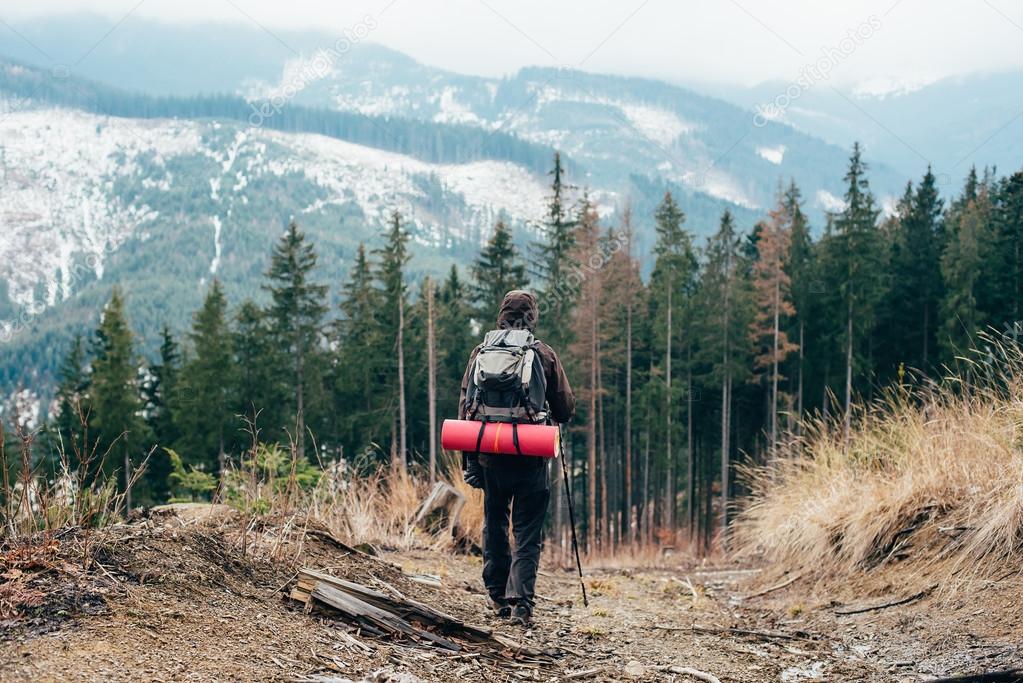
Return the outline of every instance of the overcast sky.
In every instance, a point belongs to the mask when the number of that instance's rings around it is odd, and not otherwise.
[[[839,46],[848,33],[866,24],[875,27],[831,75],[835,83],[850,83],[889,78],[905,83],[929,81],[946,75],[1023,68],[1023,3],[1015,0],[624,0],[613,2],[570,0],[136,0],[35,0],[0,9],[0,19],[14,24],[25,17],[85,10],[99,12],[115,23],[129,14],[176,22],[225,21],[259,24],[267,28],[311,28],[339,33],[371,14],[377,24],[369,39],[407,53],[425,63],[464,73],[496,76],[509,73],[525,65],[565,65],[592,71],[645,76],[674,81],[710,81],[751,84],[770,79],[794,79],[803,67],[816,61],[826,47]]]

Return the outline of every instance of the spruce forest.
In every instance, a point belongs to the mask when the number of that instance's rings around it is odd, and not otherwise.
[[[344,283],[319,279],[316,247],[293,220],[275,246],[260,296],[232,302],[213,279],[189,330],[164,329],[158,358],[140,358],[121,289],[114,287],[93,336],[75,339],[63,364],[53,413],[30,447],[41,469],[57,477],[62,454],[96,451],[88,475],[114,477],[129,506],[216,497],[219,477],[258,441],[298,455],[299,469],[314,480],[319,472],[338,467],[362,477],[407,473],[431,481],[458,462],[438,450],[439,421],[455,417],[460,383],[469,353],[493,324],[503,293],[520,287],[536,292],[540,302],[538,337],[559,351],[581,406],[570,428],[567,455],[581,544],[589,554],[611,554],[626,546],[686,546],[698,556],[728,545],[727,528],[750,485],[743,473],[769,462],[782,445],[800,441],[809,424],[836,424],[847,441],[863,408],[895,392],[914,392],[946,377],[995,336],[1016,338],[1023,295],[1023,175],[972,170],[962,188],[944,195],[930,169],[909,183],[893,212],[883,213],[871,190],[869,166],[858,143],[849,157],[843,208],[811,226],[796,182],[779,183],[776,205],[747,232],[725,210],[716,226],[693,226],[670,192],[657,208],[652,272],[642,275],[628,209],[603,217],[554,156],[545,221],[528,234],[515,235],[500,221],[474,261],[453,267],[443,277],[409,280],[409,236],[397,211],[377,248],[362,246]],[[567,515],[563,490],[557,481],[547,541],[567,553]],[[17,452],[19,435],[11,424],[7,452]]]

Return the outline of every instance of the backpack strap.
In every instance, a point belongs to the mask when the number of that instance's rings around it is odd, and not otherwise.
[[[535,354],[534,348],[530,345],[525,352],[522,360],[523,366],[523,370],[521,374],[523,390],[527,393],[532,379],[533,362]]]
[[[517,455],[523,456],[523,454],[519,442],[517,427],[518,427],[518,421],[512,422],[512,431],[513,441],[516,451]]]

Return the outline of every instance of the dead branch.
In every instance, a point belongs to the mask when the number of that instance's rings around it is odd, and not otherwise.
[[[574,672],[561,676],[560,681],[579,680],[592,677],[607,671],[606,665],[594,668]]]
[[[934,584],[917,593],[907,597],[890,601],[875,605],[866,606],[841,609],[836,609],[834,614],[841,615],[851,615],[875,611],[897,606],[906,605],[921,599],[927,596],[938,586]]]
[[[720,679],[711,674],[688,667],[676,666],[660,666],[655,668],[657,671],[682,675],[686,675],[708,683],[721,683]]]
[[[802,573],[796,573],[791,577],[782,582],[769,587],[745,597],[746,600],[761,597],[785,588],[797,581],[802,577]]]
[[[707,627],[692,625],[691,632],[698,633],[716,635],[732,635],[745,636],[771,640],[771,639],[784,640],[809,641],[815,640],[811,636],[804,634],[791,634],[776,632],[735,628],[725,628]]]

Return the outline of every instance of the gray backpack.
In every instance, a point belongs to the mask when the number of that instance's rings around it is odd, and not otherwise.
[[[536,424],[547,422],[546,397],[546,378],[540,357],[537,352],[538,344],[529,330],[515,329],[498,329],[487,333],[473,364],[467,390],[465,418],[483,422],[499,422]],[[512,431],[518,448],[517,430]],[[484,428],[481,424],[480,438]]]

